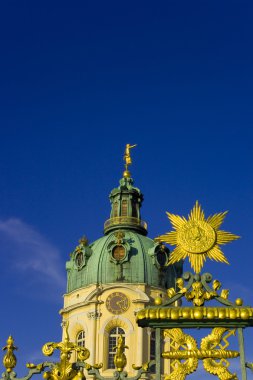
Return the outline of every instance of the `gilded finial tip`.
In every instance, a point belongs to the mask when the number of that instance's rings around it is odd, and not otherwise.
[[[12,335],[10,335],[7,340],[7,344],[13,344],[14,343],[14,339],[13,339]]]
[[[81,244],[85,246],[89,245],[88,244],[88,240],[86,236],[85,235],[81,237],[78,242],[80,243],[78,244]]]
[[[6,343],[8,344],[3,348],[4,352],[6,350],[7,352],[3,359],[3,364],[6,369],[6,370],[8,373],[12,372],[13,368],[15,368],[17,362],[16,357],[13,352],[13,351],[18,349],[16,348],[18,347],[14,346],[14,340],[12,336],[10,335],[7,340]]]
[[[123,177],[126,178],[130,178],[131,177],[131,173],[127,170],[126,169],[123,173]]]

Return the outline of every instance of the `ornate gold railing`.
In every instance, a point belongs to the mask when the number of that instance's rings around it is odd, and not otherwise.
[[[38,364],[28,363],[26,366],[29,370],[28,374],[24,377],[17,379],[16,374],[13,370],[15,368],[17,361],[13,351],[17,349],[11,336],[8,338],[7,343],[3,350],[7,351],[4,357],[3,362],[5,370],[0,380],[30,380],[34,375],[43,373],[43,378],[46,380],[86,380],[86,376],[84,374],[84,369],[87,371],[88,375],[98,380],[139,380],[144,375],[150,372],[150,367],[155,364],[154,360],[146,363],[140,366],[132,365],[132,368],[137,371],[135,376],[129,377],[125,369],[127,363],[127,359],[124,352],[127,347],[124,343],[122,335],[118,337],[116,346],[112,348],[115,352],[114,359],[115,369],[113,377],[104,377],[101,375],[99,370],[103,367],[103,363],[95,364],[91,365],[85,361],[90,357],[90,351],[86,348],[78,345],[70,341],[68,331],[69,322],[67,322],[65,326],[65,338],[60,343],[48,342],[43,346],[42,351],[45,356],[51,356],[55,350],[60,350],[60,361],[56,362],[45,361],[45,362]],[[71,362],[71,354],[76,351],[77,357],[77,362]]]
[[[120,225],[127,226],[140,227],[146,230],[147,230],[147,223],[138,218],[126,216],[119,216],[121,217],[116,217],[108,219],[104,224],[104,230],[105,232],[110,228],[114,226]]]

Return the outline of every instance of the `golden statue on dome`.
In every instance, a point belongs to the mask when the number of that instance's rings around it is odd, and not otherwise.
[[[123,174],[124,177],[130,177],[130,172],[128,170],[128,166],[132,164],[132,160],[130,152],[131,149],[137,146],[137,144],[132,145],[128,144],[126,144],[125,151],[123,159],[125,162],[125,170]]]

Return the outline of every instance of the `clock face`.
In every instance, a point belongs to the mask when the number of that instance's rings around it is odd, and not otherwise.
[[[114,314],[121,314],[127,311],[130,305],[130,301],[128,297],[124,294],[120,292],[115,292],[111,294],[107,297],[106,304],[107,310]]]

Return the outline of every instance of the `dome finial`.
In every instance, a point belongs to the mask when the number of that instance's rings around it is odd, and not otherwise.
[[[128,166],[132,164],[132,158],[131,160],[130,150],[138,145],[136,144],[133,145],[127,144],[126,145],[125,151],[123,159],[125,162],[125,171],[123,173],[123,177],[128,178],[132,177],[131,176],[130,172],[128,170]]]

